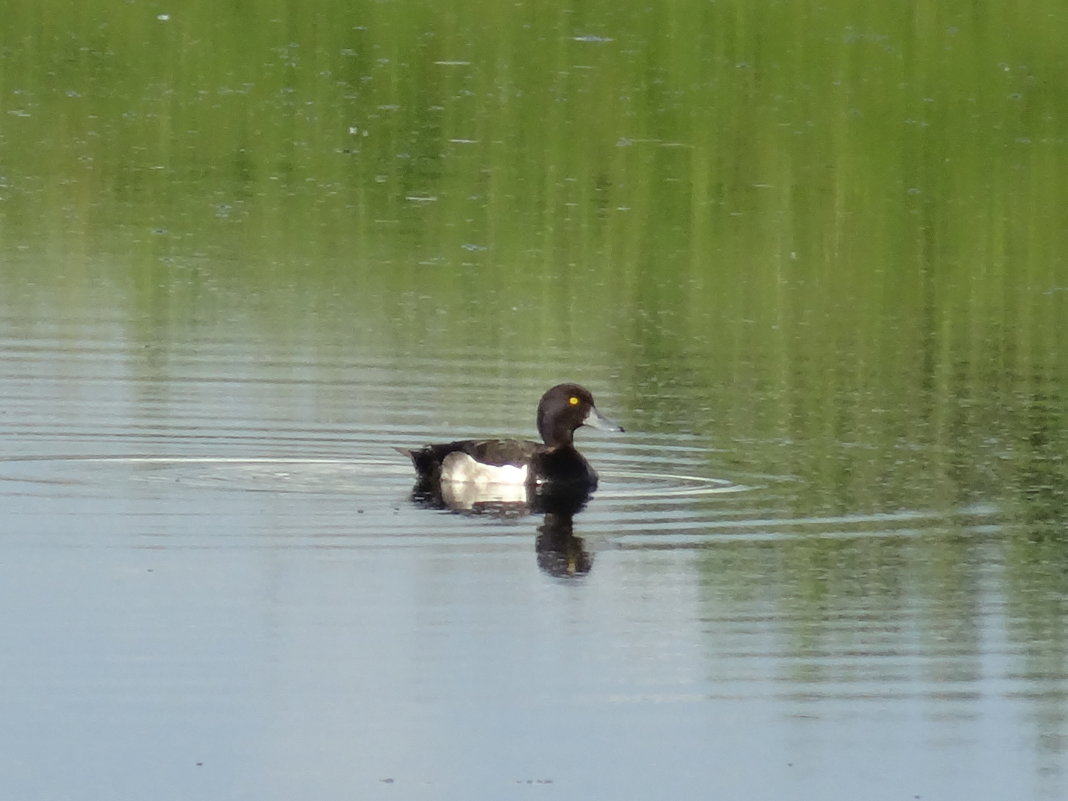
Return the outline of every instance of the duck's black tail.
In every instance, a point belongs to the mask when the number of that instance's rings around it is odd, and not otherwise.
[[[432,476],[440,464],[440,459],[436,463],[431,447],[425,447],[417,450],[398,447],[394,447],[397,452],[410,458],[417,473],[422,477]]]

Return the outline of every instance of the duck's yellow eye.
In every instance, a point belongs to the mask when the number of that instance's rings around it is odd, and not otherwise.
[[[574,406],[579,405],[580,401],[579,397],[574,396],[570,396],[568,401],[570,405]]]

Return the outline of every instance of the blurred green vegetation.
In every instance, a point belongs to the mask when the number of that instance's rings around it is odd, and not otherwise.
[[[1048,515],[1065,522],[1068,332],[1068,12],[1058,0],[1011,4],[940,3],[614,2],[189,2],[179,8],[104,0],[9,2],[0,39],[0,274],[11,311],[29,324],[50,314],[91,314],[102,305],[127,319],[133,343],[187,339],[202,328],[249,326],[265,344],[296,339],[368,352],[401,362],[478,352],[481,368],[502,376],[524,363],[531,387],[560,374],[561,364],[608,366],[626,397],[628,423],[645,431],[691,431],[729,447],[740,466],[798,474],[818,487],[813,506],[863,502],[879,509],[916,497],[952,508],[1012,487],[1021,509],[1032,510],[1038,473]]]

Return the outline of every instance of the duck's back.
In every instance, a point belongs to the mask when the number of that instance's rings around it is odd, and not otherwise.
[[[442,465],[451,454],[464,454],[476,462],[493,467],[504,467],[509,466],[521,468],[530,464],[532,458],[542,446],[535,442],[522,440],[488,439],[484,440],[461,440],[448,443],[428,445],[419,449],[402,451],[411,457],[417,473],[423,477],[437,479],[442,478]]]

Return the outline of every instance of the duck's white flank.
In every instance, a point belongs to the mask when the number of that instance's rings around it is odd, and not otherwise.
[[[442,499],[450,510],[473,510],[478,507],[496,506],[500,511],[509,507],[516,508],[529,504],[528,491],[526,485],[505,485],[499,484],[481,485],[452,481],[443,481],[440,486]]]
[[[503,465],[499,466],[482,464],[466,453],[456,451],[447,455],[442,462],[441,477],[442,482],[455,482],[479,485],[496,485],[519,486],[525,485],[528,477],[528,466]]]

